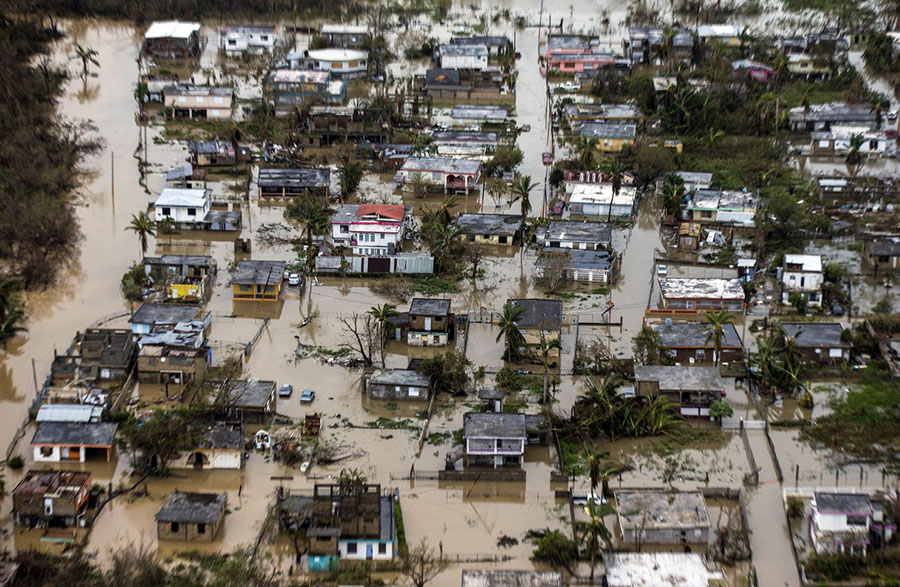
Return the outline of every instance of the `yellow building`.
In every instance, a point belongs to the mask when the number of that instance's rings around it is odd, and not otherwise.
[[[508,303],[512,306],[521,307],[523,311],[516,324],[528,348],[533,351],[540,352],[541,341],[559,340],[563,321],[562,314],[562,301],[546,299],[511,299]],[[549,356],[559,356],[561,349],[551,349]]]
[[[620,152],[626,147],[634,144],[636,136],[636,124],[632,123],[613,123],[595,122],[593,123],[584,123],[581,128],[580,135],[594,140],[599,151],[606,153],[613,153]]]
[[[233,271],[231,282],[234,300],[274,301],[279,299],[284,278],[285,262],[280,261],[244,260],[239,262]]]

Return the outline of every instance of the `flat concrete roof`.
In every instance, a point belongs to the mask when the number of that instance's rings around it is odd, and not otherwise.
[[[549,241],[562,241],[583,242],[597,244],[607,244],[612,240],[613,224],[604,222],[551,220],[544,236],[545,244]]]
[[[82,423],[60,422],[43,422],[38,425],[31,442],[32,445],[60,445],[108,447],[113,445],[118,425],[117,423]]]
[[[563,305],[561,300],[542,299],[511,299],[508,303],[515,306],[522,307],[524,311],[516,323],[518,327],[523,328],[540,327],[543,329],[557,329],[561,328],[562,318],[562,307]]]
[[[330,170],[326,169],[312,168],[263,168],[259,170],[258,185],[262,187],[267,187],[271,186],[278,187],[282,186],[299,187],[326,187],[330,186]]]
[[[199,306],[158,303],[152,303],[144,302],[130,318],[128,322],[139,324],[176,324],[180,322],[185,322],[193,320],[200,312]]]
[[[561,574],[553,571],[507,570],[484,570],[464,569],[462,573],[461,587],[562,587],[563,584]]]
[[[654,552],[607,552],[602,555],[608,587],[710,587],[712,579],[725,579],[720,572],[708,570],[703,556],[696,553]]]
[[[631,530],[644,529],[681,529],[708,528],[710,524],[708,513],[704,497],[700,491],[684,492],[672,492],[664,490],[617,490],[615,494],[618,510],[620,528]]]
[[[710,331],[707,322],[680,322],[674,321],[669,324],[662,322],[652,322],[647,325],[658,333],[662,341],[663,346],[673,348],[689,347],[694,348],[711,348],[713,344],[712,339],[708,339]],[[724,337],[722,341],[722,348],[742,348],[742,342],[734,324],[725,324],[722,328]]]
[[[716,367],[637,365],[634,369],[636,382],[654,382],[658,384],[660,391],[720,391],[725,389],[725,383]]]
[[[455,221],[457,225],[461,230],[463,234],[472,234],[506,236],[513,236],[521,229],[522,225],[521,217],[517,215],[466,213],[461,213]]]
[[[232,272],[232,278],[230,283],[235,284],[253,285],[276,284],[282,281],[286,263],[282,261],[248,260],[241,260]]]
[[[659,282],[663,297],[671,299],[722,299],[745,300],[745,295],[739,279],[711,278],[661,278]]]
[[[232,387],[229,392],[230,398],[229,405],[241,407],[258,408],[264,408],[269,398],[273,397],[276,383],[270,380],[249,379],[251,380],[241,380],[233,382]]]
[[[227,498],[227,493],[193,493],[174,491],[167,498],[165,503],[156,515],[156,521],[166,523],[175,523],[214,524],[225,509]]]
[[[431,383],[431,377],[428,375],[419,371],[407,369],[376,369],[368,378],[369,385],[398,385],[424,387],[429,387]]]
[[[525,414],[503,413],[466,413],[464,417],[464,438],[527,438],[526,419]]]
[[[793,338],[796,345],[802,348],[849,348],[850,344],[840,340],[843,329],[842,324],[831,322],[782,322],[781,326],[787,334]]]

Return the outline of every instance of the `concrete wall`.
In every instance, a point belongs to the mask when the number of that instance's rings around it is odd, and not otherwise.
[[[340,558],[350,560],[391,560],[394,556],[394,550],[392,541],[368,540],[341,540],[338,544]],[[379,552],[379,545],[383,545],[384,549],[383,553]],[[356,553],[349,552],[353,547],[350,545],[355,545]]]
[[[158,540],[184,541],[203,542],[212,542],[215,538],[224,516],[224,509],[214,524],[210,525],[206,525],[179,523],[173,529],[173,524],[166,522],[157,522]],[[206,530],[201,533],[201,526]]]

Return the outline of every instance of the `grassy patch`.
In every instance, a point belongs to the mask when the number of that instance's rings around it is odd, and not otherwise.
[[[833,399],[830,403],[833,412],[817,419],[804,432],[804,438],[816,445],[860,457],[881,460],[891,460],[900,450],[900,386],[886,379],[867,378],[861,381],[859,386],[844,397]]]
[[[687,449],[717,450],[727,445],[731,440],[732,435],[720,429],[698,429],[684,426],[675,429],[665,435],[649,438],[640,451],[646,454],[655,454],[663,457],[675,455]]]
[[[430,275],[422,275],[418,276],[414,276],[410,279],[411,283],[411,291],[428,295],[433,295],[445,293],[458,293],[460,290],[456,282],[452,281],[440,276]]]

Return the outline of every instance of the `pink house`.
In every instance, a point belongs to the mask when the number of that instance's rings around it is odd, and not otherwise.
[[[741,60],[732,62],[732,68],[738,78],[745,78],[749,80],[767,84],[773,82],[775,77],[775,72],[773,68],[763,63],[750,60]]]
[[[548,71],[560,71],[566,73],[578,73],[594,71],[603,67],[613,66],[617,65],[617,58],[612,52],[601,48],[598,39],[574,35],[550,35],[547,42],[547,47],[542,60],[541,68],[544,75]]]

